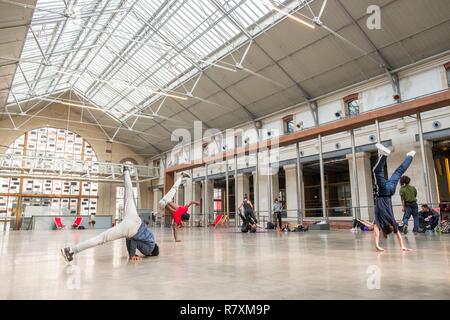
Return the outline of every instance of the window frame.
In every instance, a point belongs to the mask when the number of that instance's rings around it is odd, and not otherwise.
[[[291,113],[291,115],[288,115],[282,118],[283,122],[283,132],[286,136],[287,135],[294,133],[295,131],[294,117]],[[292,129],[290,132],[289,128],[290,126],[289,127],[290,122],[292,125]]]
[[[30,178],[6,178],[2,179],[2,183],[3,195],[8,199],[15,196],[21,208],[16,208],[20,218],[25,216],[25,207],[39,202],[43,204],[48,203],[54,216],[53,211],[62,212],[60,211],[66,208],[68,214],[74,216],[96,214],[98,210],[98,182],[93,182],[74,180],[65,180],[38,178],[31,179]],[[91,161],[97,161],[97,155],[91,144],[82,136],[75,132],[62,128],[47,126],[32,129],[15,138],[8,148],[5,153],[9,153],[27,156],[42,156],[58,160],[60,155],[66,158],[70,158]],[[17,187],[11,188],[13,181],[17,182]],[[9,186],[6,191],[3,186],[7,181]],[[57,144],[61,149],[60,153],[56,152]],[[94,204],[95,208],[91,209]],[[59,206],[55,206],[56,202]]]
[[[361,106],[359,97],[359,93],[355,93],[347,96],[343,98],[344,103],[345,107],[345,115],[348,117],[353,117],[358,115],[361,114]],[[357,103],[357,113],[351,112],[350,111],[350,104],[356,101]]]
[[[450,61],[445,64],[444,65],[445,71],[446,69],[447,83],[448,87],[450,88]]]

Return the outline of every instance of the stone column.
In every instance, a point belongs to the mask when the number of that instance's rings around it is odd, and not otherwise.
[[[162,194],[162,188],[154,188],[153,191],[153,210],[154,212],[158,212],[158,204],[159,200],[161,200],[163,195]]]
[[[373,221],[374,217],[374,213],[373,184],[372,171],[370,159],[370,153],[366,152],[356,153],[356,161],[357,167],[360,205],[361,209],[360,212],[362,220],[366,220]],[[352,195],[352,207],[356,206],[355,198],[353,194],[355,189],[355,181],[353,176],[352,165],[352,156],[350,153],[347,157],[349,165],[350,179]]]
[[[238,204],[239,206],[242,201],[244,196],[244,194],[249,194],[249,178],[247,174],[243,174],[241,173],[239,174],[238,174],[235,187],[237,188],[238,198]]]
[[[293,219],[297,219],[298,203],[298,196],[302,196],[297,193],[297,186],[296,178],[297,180],[296,169],[296,164],[290,164],[292,165],[287,165],[283,167],[285,171],[286,183],[286,207],[288,218],[289,220]]]

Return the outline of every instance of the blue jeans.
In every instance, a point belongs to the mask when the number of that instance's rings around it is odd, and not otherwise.
[[[419,230],[419,224],[418,205],[415,203],[411,203],[409,204],[405,204],[405,209],[403,217],[403,225],[408,225],[408,222],[412,214],[414,222],[414,226],[413,231],[416,232]]]
[[[391,196],[395,194],[396,188],[399,181],[401,177],[406,171],[412,162],[413,157],[407,156],[397,169],[395,170],[390,179],[386,179],[384,175],[384,167],[386,163],[387,156],[381,155],[378,159],[377,163],[373,169],[373,173],[375,181],[376,195],[382,197]]]

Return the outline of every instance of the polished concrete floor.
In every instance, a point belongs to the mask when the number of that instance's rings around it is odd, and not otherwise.
[[[65,263],[58,249],[66,243],[81,241],[99,232],[95,230],[36,231],[0,232],[0,299],[450,299],[450,235],[429,236],[408,234],[405,241],[415,252],[401,253],[393,237],[383,244],[387,252],[377,253],[372,249],[371,234],[367,233],[354,234],[348,231],[312,231],[305,233],[288,233],[266,232],[255,234],[242,234],[232,229],[216,229],[195,228],[181,230],[182,243],[174,243],[169,229],[157,229],[156,234],[160,248],[160,256],[147,258],[139,262],[128,262],[125,243],[122,239],[79,254],[71,264]]]

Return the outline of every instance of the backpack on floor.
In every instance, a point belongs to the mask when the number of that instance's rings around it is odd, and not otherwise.
[[[267,222],[267,226],[266,229],[270,230],[275,229],[275,225],[271,222]]]

